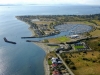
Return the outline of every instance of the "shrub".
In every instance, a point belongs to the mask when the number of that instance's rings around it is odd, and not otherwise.
[[[97,62],[97,59],[92,59],[93,64],[94,63]]]
[[[70,65],[70,68],[74,70],[76,70],[76,69],[75,65]]]
[[[60,56],[63,58],[67,58],[66,54],[65,53],[61,53]]]
[[[89,60],[86,58],[82,58],[82,60]]]
[[[70,59],[66,59],[65,61],[68,65],[71,61]]]
[[[98,46],[100,46],[100,42],[99,41]]]
[[[44,43],[48,43],[50,42],[46,39],[44,39],[43,41]]]

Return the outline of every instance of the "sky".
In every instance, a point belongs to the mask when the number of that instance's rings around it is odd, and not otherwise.
[[[75,4],[78,5],[76,4],[89,5],[100,5],[100,0],[0,0],[0,4]]]

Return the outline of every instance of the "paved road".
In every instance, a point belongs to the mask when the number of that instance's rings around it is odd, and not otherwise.
[[[60,59],[67,69],[69,73],[69,74],[74,75],[75,75],[66,64],[63,60],[59,54],[56,55],[60,58]]]

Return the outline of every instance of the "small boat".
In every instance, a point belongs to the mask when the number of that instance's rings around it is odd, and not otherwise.
[[[16,44],[16,42],[10,41],[7,40],[5,36],[4,38],[3,38],[5,42],[9,43]]]

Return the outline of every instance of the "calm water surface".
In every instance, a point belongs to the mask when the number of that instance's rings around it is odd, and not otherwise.
[[[77,14],[81,14],[79,15],[87,14],[91,14],[100,13],[100,8],[97,6],[0,6],[0,75],[44,75],[43,60],[45,56],[45,52],[40,48],[32,43],[27,43],[26,44],[25,39],[21,39],[20,37],[25,36],[31,36],[31,32],[28,29],[28,25],[16,19],[15,16],[20,15],[60,15]],[[12,40],[16,42],[18,43],[16,45],[10,44],[4,42],[3,37],[7,37],[7,39]],[[59,36],[65,35],[67,33],[61,33]],[[54,36],[47,37],[50,38],[54,37],[58,36],[58,35]],[[34,40],[39,40],[39,38],[38,38]],[[42,39],[44,39],[43,37]]]

